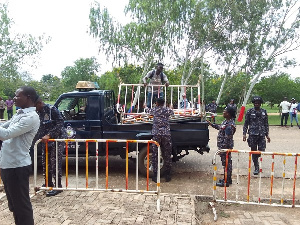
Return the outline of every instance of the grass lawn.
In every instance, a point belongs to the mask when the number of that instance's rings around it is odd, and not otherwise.
[[[268,115],[269,125],[280,125],[281,117],[278,115]],[[216,118],[216,123],[219,124],[225,119],[223,118],[222,114],[218,114],[218,116]],[[242,122],[238,122],[237,119],[235,123],[238,125],[243,125],[244,123],[244,118]],[[289,126],[290,122],[288,119],[288,124]],[[296,124],[293,120],[293,124],[296,125]]]
[[[268,115],[269,123],[269,125],[280,125],[280,116],[278,115]],[[216,123],[219,124],[224,120],[223,116],[222,115],[223,110],[220,106],[218,109],[218,115],[216,118]],[[273,107],[271,110],[271,107],[266,105],[263,105],[262,108],[267,110],[267,113],[278,113],[278,107]],[[245,114],[247,110],[253,107],[253,104],[250,104],[246,106]],[[7,120],[7,112],[5,109],[4,115],[4,119]],[[244,124],[244,119],[242,122],[238,122],[236,119],[236,124]],[[17,113],[16,112],[16,110],[14,106],[13,108],[13,114]],[[52,105],[56,102],[45,102]],[[290,124],[290,120],[288,120],[288,124]],[[293,122],[294,124],[296,123],[294,122]]]
[[[268,115],[269,125],[280,125],[281,119],[280,115],[279,114],[277,115]],[[273,113],[278,113],[279,111],[279,107],[276,106],[272,108],[270,106],[266,105],[262,105],[261,108],[266,109],[268,114]],[[216,119],[216,123],[219,124],[224,120],[223,116],[222,115],[222,108],[218,108],[218,115]],[[247,106],[246,104],[245,114],[248,109],[253,108],[253,104],[248,104]],[[242,122],[238,122],[236,119],[236,124],[244,124],[244,118]],[[288,124],[290,124],[290,120],[288,120]],[[294,124],[296,123],[294,122],[293,122]]]

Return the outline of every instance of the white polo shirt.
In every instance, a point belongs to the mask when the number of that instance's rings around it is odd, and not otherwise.
[[[291,103],[290,103],[286,101],[282,101],[280,104],[280,107],[282,107],[282,113],[289,113],[289,110]]]

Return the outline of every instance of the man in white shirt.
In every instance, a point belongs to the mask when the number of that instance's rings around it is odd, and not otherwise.
[[[186,97],[186,95],[184,92],[182,95],[182,99],[180,103],[180,109],[185,109],[189,108],[189,103]]]
[[[25,86],[20,88],[16,91],[14,99],[15,105],[21,108],[10,120],[0,126],[0,138],[3,142],[0,154],[0,159],[1,177],[3,181],[5,191],[7,197],[9,210],[13,212],[14,219],[16,225],[32,225],[34,224],[32,207],[29,195],[29,178],[31,171],[31,158],[29,152],[30,147],[35,136],[39,128],[40,122],[38,114],[36,113],[35,102],[38,98],[36,91],[31,87]]]
[[[287,126],[287,122],[289,115],[289,110],[291,105],[292,104],[287,101],[287,97],[284,97],[283,101],[281,102],[279,106],[280,106],[281,110],[281,127],[283,127],[283,120],[285,120],[284,126]]]

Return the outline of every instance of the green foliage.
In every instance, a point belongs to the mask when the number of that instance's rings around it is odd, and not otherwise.
[[[15,34],[11,32],[11,28],[14,24],[12,19],[8,17],[8,13],[7,5],[0,3],[0,44],[0,92],[1,96],[5,99],[9,96],[13,97],[16,89],[21,86],[26,84],[30,79],[27,73],[20,74],[18,71],[23,62],[24,57],[29,57],[34,58],[41,50],[44,44],[50,40],[43,37],[45,36],[34,37],[31,35],[19,34]]]
[[[64,69],[61,74],[62,78],[62,82],[64,87],[64,91],[70,91],[74,90],[76,85],[78,81],[97,81],[98,79],[96,73],[98,70],[100,66],[94,57],[90,57],[92,58],[80,59],[75,61],[74,66],[69,66]]]
[[[165,0],[155,0],[151,1],[145,0],[130,0],[125,10],[134,21],[123,26],[115,22],[106,9],[101,9],[100,4],[95,4],[90,10],[90,33],[99,40],[100,50],[105,52],[108,57],[113,56],[114,61],[120,62],[121,61],[126,63],[130,60],[135,60],[143,65],[143,72],[140,77],[145,75],[154,61],[161,61],[175,44],[174,39],[181,35],[181,31],[185,23],[186,19],[190,14],[190,10],[195,1],[190,0],[186,1],[182,0],[173,1]]]
[[[234,76],[230,76],[227,80],[226,84],[224,88],[222,97],[221,98],[219,103],[226,104],[231,100],[229,99],[235,99],[236,104],[241,103],[244,93],[249,86],[250,78],[247,74],[240,72]]]
[[[41,90],[41,96],[44,101],[53,101],[57,99],[64,89],[63,84],[61,79],[56,76],[50,75],[52,74],[46,74],[48,75],[43,75],[40,81],[42,87]]]
[[[297,81],[292,80],[288,74],[284,73],[278,74],[278,73],[271,76],[265,77],[262,78],[259,83],[257,83],[254,89],[254,92],[259,95],[266,101],[272,102],[271,103],[271,105],[280,103],[283,99],[283,97],[288,97],[289,100],[293,97],[297,99],[298,100],[300,100],[299,82]]]
[[[212,75],[208,76],[207,76],[205,80],[205,92],[206,96],[205,101],[207,103],[211,102],[212,100],[216,100],[218,93],[216,90],[219,90],[221,85],[222,81],[221,77],[215,74]]]

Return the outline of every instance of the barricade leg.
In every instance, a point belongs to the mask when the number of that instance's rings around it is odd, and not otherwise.
[[[258,198],[258,203],[262,202],[261,201],[261,188],[262,174],[262,157],[260,157],[259,164],[260,169],[259,178],[259,183]]]
[[[239,166],[240,154],[238,151],[237,156],[237,177],[236,186],[237,184],[236,189],[236,201],[240,200],[239,199]]]
[[[250,186],[251,172],[251,158],[252,154],[250,151],[249,156],[248,171],[248,178],[247,193],[247,202],[249,202],[250,198]]]
[[[213,199],[215,202],[216,198],[216,186],[217,176],[216,178],[217,171],[216,158],[217,152],[216,154],[215,152],[214,157],[212,162],[214,170],[213,175]]]
[[[282,181],[282,186],[281,201],[281,205],[283,205],[284,197],[283,199],[284,195],[284,191],[285,177],[285,168],[286,160],[286,156],[284,156],[283,161],[283,166]]]
[[[296,186],[297,172],[297,154],[295,157],[295,166],[294,177],[293,190],[293,194],[292,207],[295,207],[295,198]]]
[[[274,175],[274,154],[272,156],[272,160],[271,173],[271,177],[270,192],[270,205],[272,202],[273,189]]]

